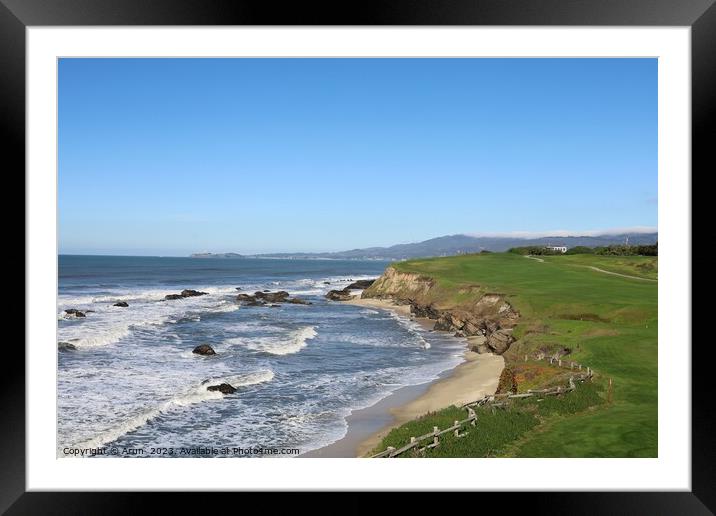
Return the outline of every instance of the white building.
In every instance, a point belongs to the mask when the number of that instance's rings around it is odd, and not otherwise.
[[[565,246],[546,246],[546,249],[549,250],[557,252],[566,253],[567,249],[567,247]]]

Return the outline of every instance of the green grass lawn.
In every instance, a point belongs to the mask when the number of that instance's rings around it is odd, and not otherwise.
[[[655,280],[657,279],[658,271],[658,262],[656,257],[644,256],[604,256],[584,254],[577,255],[551,256],[546,256],[540,257],[547,261],[578,266],[591,266],[612,272]]]
[[[479,292],[500,292],[520,313],[521,317],[514,334],[518,339],[504,356],[519,378],[527,378],[534,364],[524,364],[524,355],[538,349],[570,348],[573,352],[566,358],[591,366],[597,373],[596,383],[603,391],[609,377],[613,381],[612,403],[593,404],[581,412],[549,415],[532,415],[534,425],[522,419],[514,423],[525,431],[501,432],[511,437],[487,454],[532,457],[656,457],[657,450],[657,283],[596,272],[585,266],[591,266],[610,271],[656,279],[658,260],[654,257],[595,256],[591,255],[545,256],[541,262],[510,253],[493,253],[401,262],[393,265],[397,270],[431,276],[438,284],[443,299],[438,300],[441,307],[459,306],[465,302],[464,295],[457,292],[458,287],[479,286]],[[466,454],[470,449],[476,457],[487,449],[469,445],[470,436],[466,436],[459,446]],[[422,424],[432,429],[433,423],[428,418]],[[513,418],[497,413],[495,417]],[[452,414],[446,417],[453,423]]]

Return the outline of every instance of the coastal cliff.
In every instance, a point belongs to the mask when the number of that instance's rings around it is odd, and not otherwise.
[[[474,351],[501,354],[508,350],[514,339],[512,332],[519,319],[519,314],[505,299],[503,294],[485,291],[478,285],[443,286],[433,278],[424,275],[399,271],[391,265],[370,287],[364,290],[361,297],[365,299],[389,299],[397,304],[410,305],[410,311],[418,317],[423,317],[435,320],[434,330],[454,332],[456,336],[469,337]]]

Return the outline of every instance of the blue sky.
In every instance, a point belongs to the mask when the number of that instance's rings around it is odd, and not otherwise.
[[[657,59],[61,59],[59,65],[59,234],[61,253],[179,255],[200,251],[225,252],[326,251],[411,242],[454,233],[568,232],[657,225]]]

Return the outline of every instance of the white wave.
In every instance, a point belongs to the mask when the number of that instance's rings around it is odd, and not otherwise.
[[[419,324],[404,316],[392,311],[389,311],[390,317],[394,319],[413,336],[418,344],[425,349],[430,349],[431,345],[422,335],[424,331]]]
[[[252,350],[268,353],[274,355],[285,355],[297,353],[307,345],[306,341],[314,338],[318,335],[314,326],[306,326],[293,331],[284,336],[239,337],[227,339],[225,342],[229,344],[240,345]]]
[[[209,287],[203,289],[208,295],[165,301],[163,297],[145,296],[144,301],[137,301],[136,294],[125,296],[129,299],[135,296],[128,307],[114,307],[109,303],[119,298],[113,296],[110,300],[93,301],[89,304],[82,304],[77,297],[60,296],[58,320],[67,320],[66,324],[60,324],[58,335],[60,341],[72,341],[77,347],[92,347],[103,346],[114,343],[127,336],[136,329],[176,323],[183,320],[196,321],[201,320],[202,314],[232,312],[240,307],[233,299],[227,299],[222,295],[230,290],[225,287]],[[63,310],[70,307],[88,311],[85,318],[67,317]],[[217,299],[219,293],[223,296]]]
[[[71,295],[63,294],[59,296],[58,300],[61,307],[77,308],[77,305],[84,306],[95,304],[110,304],[121,301],[130,302],[141,302],[164,301],[165,296],[171,294],[178,294],[185,287],[179,287],[172,289],[168,289],[164,287],[159,289],[152,289],[129,291],[117,289],[106,294],[102,295]],[[237,292],[233,286],[206,286],[195,288],[212,296],[218,296],[234,294]],[[198,299],[196,298],[186,298],[189,299]]]
[[[299,290],[288,290],[291,295],[321,295],[325,293],[327,293],[322,289],[315,288],[317,289]]]
[[[59,341],[67,341],[80,348],[88,348],[99,347],[114,343],[128,336],[131,332],[130,328],[124,324],[117,326],[98,329],[87,335],[77,335],[77,332],[70,332],[66,331],[61,333]]]
[[[100,434],[74,446],[78,448],[96,448],[116,440],[128,433],[138,429],[146,424],[151,420],[176,407],[184,407],[209,400],[216,400],[224,397],[223,393],[216,391],[208,391],[207,387],[228,383],[236,388],[248,386],[271,381],[275,377],[272,370],[261,370],[252,373],[211,379],[188,390],[182,394],[165,402],[158,406],[147,410],[100,433]]]

